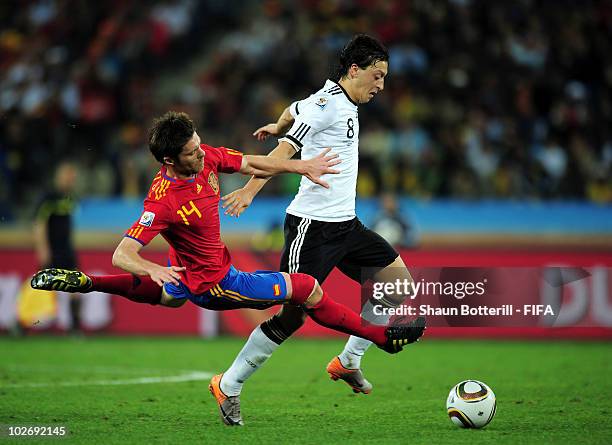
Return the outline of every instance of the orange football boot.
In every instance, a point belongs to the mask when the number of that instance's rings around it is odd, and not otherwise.
[[[222,421],[227,425],[232,426],[244,426],[240,411],[240,400],[239,396],[226,396],[221,389],[220,385],[223,374],[219,374],[214,376],[213,376],[208,387],[210,392],[217,401],[218,406]]]
[[[343,366],[339,358],[336,355],[329,363],[326,369],[331,379],[335,381],[339,379],[343,380],[352,388],[353,392],[368,394],[372,391],[372,384],[365,379],[360,369],[350,369]]]

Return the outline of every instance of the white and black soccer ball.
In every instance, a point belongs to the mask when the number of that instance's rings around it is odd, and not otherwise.
[[[485,383],[475,380],[466,380],[459,383],[452,388],[447,399],[447,412],[452,422],[456,425],[463,428],[481,428],[487,425],[491,421],[495,414],[496,410],[496,397],[492,390]]]

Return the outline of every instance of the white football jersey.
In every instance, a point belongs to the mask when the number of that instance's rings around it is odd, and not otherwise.
[[[282,140],[291,144],[297,151],[301,151],[301,159],[311,159],[318,155],[326,148],[331,148],[331,152],[339,155],[342,162],[333,168],[341,172],[335,175],[329,174],[322,177],[330,186],[329,190],[314,183],[305,177],[301,179],[299,191],[287,209],[287,213],[300,217],[329,222],[346,221],[355,218],[355,204],[358,169],[358,153],[359,133],[358,108],[341,86],[328,79],[322,89],[306,99],[292,103],[289,110],[296,121]]]

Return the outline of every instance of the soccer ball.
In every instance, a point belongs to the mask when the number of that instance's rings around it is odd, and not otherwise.
[[[452,388],[447,399],[447,412],[452,422],[456,425],[463,428],[481,428],[487,425],[491,421],[495,414],[496,410],[496,397],[490,387],[480,381],[472,380],[467,380],[459,383]]]

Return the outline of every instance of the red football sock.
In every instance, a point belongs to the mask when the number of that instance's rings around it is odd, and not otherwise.
[[[161,301],[162,288],[148,276],[138,276],[130,274],[122,274],[118,275],[96,276],[90,276],[92,282],[92,286],[89,291],[99,291],[122,296],[132,301],[142,303],[157,304]]]
[[[342,332],[364,338],[373,342],[378,345],[383,345],[386,340],[385,332],[386,327],[371,324],[362,319],[359,315],[347,307],[338,303],[331,298],[324,292],[321,300],[313,307],[305,310],[309,316],[319,324],[326,327]]]

